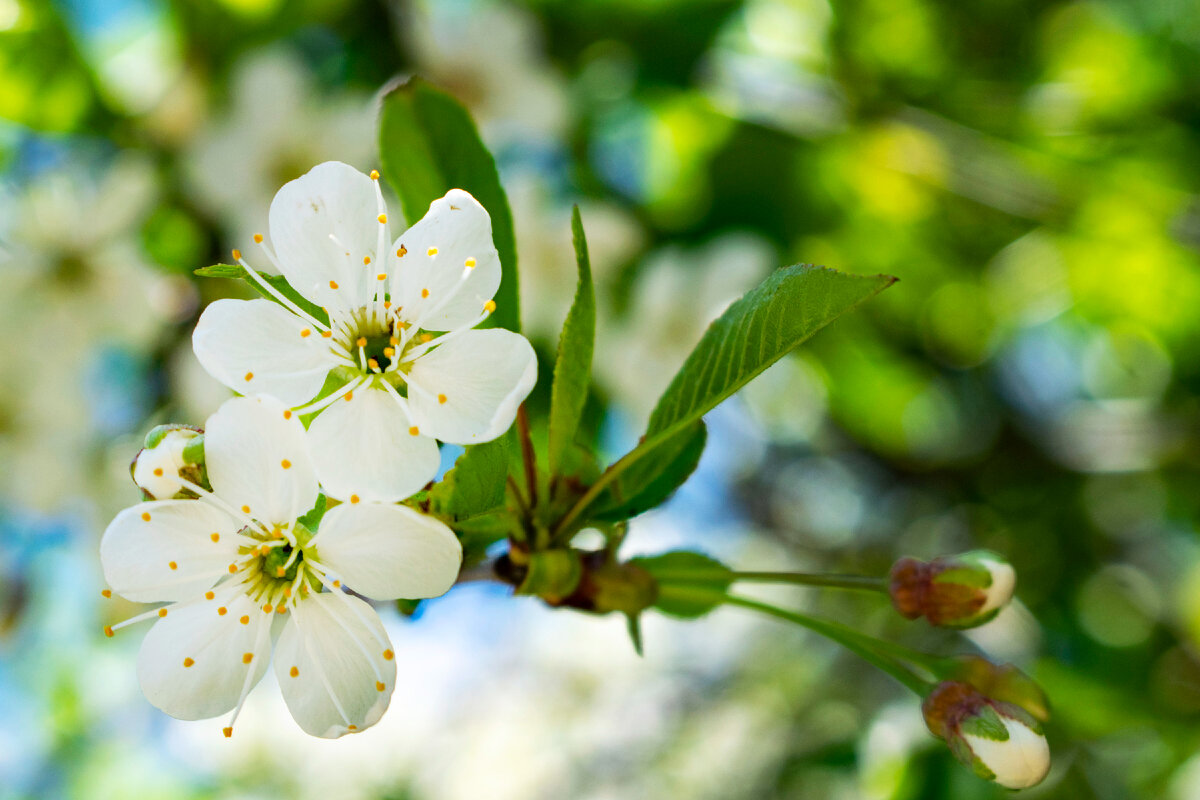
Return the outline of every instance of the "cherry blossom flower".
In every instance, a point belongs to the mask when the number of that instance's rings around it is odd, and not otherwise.
[[[397,501],[414,493],[434,477],[440,461],[435,440],[464,445],[489,441],[507,430],[536,380],[537,364],[532,347],[521,335],[501,329],[472,330],[494,310],[501,269],[486,210],[467,192],[456,189],[431,204],[428,214],[392,242],[377,172],[369,177],[341,162],[326,162],[281,188],[270,207],[270,234],[274,252],[256,235],[266,257],[299,293],[329,314],[327,323],[277,292],[235,252],[236,260],[278,300],[219,300],[205,309],[192,338],[197,358],[212,376],[237,392],[270,394],[303,414],[318,414],[308,428],[320,480],[329,495],[345,500]],[[331,378],[333,391],[321,392]]]
[[[397,674],[392,645],[376,613],[368,603],[346,590],[377,600],[438,597],[451,587],[461,566],[462,549],[452,531],[440,522],[402,505],[345,502],[327,511],[314,531],[298,519],[316,504],[319,486],[303,428],[296,414],[269,397],[229,399],[206,423],[204,455],[211,492],[181,476],[178,482],[200,498],[144,502],[121,511],[106,529],[99,548],[104,574],[113,592],[133,601],[166,604],[105,629],[106,635],[141,620],[157,619],[142,643],[136,671],[144,694],[156,707],[180,719],[201,719],[234,712],[224,732],[228,737],[249,692],[265,674],[274,641],[275,672],[286,704],[302,729],[313,735],[332,739],[377,723],[389,703]]]

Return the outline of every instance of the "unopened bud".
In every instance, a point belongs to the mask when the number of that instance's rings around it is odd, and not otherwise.
[[[194,497],[184,488],[183,481],[199,484],[206,483],[204,477],[203,432],[198,429],[180,425],[161,425],[151,430],[146,436],[143,449],[139,452],[131,466],[133,480],[151,500],[164,500],[179,496]]]
[[[1047,722],[1050,714],[1048,701],[1044,692],[1036,682],[1013,664],[995,664],[978,655],[964,655],[953,658],[958,666],[942,673],[941,677],[965,682],[987,697],[1021,707],[1040,722]]]
[[[965,682],[947,681],[937,685],[923,703],[923,713],[929,730],[946,741],[955,757],[981,777],[1011,789],[1029,788],[1041,782],[1049,771],[1050,757],[1048,744],[1037,720],[1021,707],[987,697]]]
[[[927,563],[914,558],[903,558],[896,562],[889,575],[889,593],[896,608],[905,618],[914,619],[923,616],[934,626],[965,628],[977,626],[991,620],[1012,598],[1016,578],[1014,569],[999,556],[989,551],[980,550],[952,556],[943,556]]]

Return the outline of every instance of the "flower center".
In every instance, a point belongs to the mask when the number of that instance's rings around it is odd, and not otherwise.
[[[307,547],[315,535],[302,524],[296,521],[291,528],[296,544],[292,545],[280,532],[270,534],[248,527],[241,531],[242,535],[259,543],[240,546],[239,551],[245,560],[240,570],[246,594],[257,602],[264,600],[282,605],[283,600],[302,590],[318,590],[321,584],[320,578],[308,561],[316,559],[315,548]]]

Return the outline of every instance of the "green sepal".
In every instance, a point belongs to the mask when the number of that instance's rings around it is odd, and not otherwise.
[[[963,733],[995,741],[1007,741],[1010,737],[1007,729],[999,715],[991,706],[982,705],[976,713],[963,721],[960,725],[960,729]]]
[[[319,494],[315,504],[313,508],[298,518],[297,522],[311,531],[316,531],[328,507],[328,498],[323,494]]]
[[[291,286],[283,276],[258,273],[263,280],[302,310],[324,325],[329,325],[328,315],[324,310],[301,295]],[[218,264],[193,270],[194,274],[201,277],[234,279],[243,280],[264,298],[283,305],[278,298],[265,290],[241,265]]]
[[[643,656],[643,643],[640,625],[640,616],[637,614],[626,614],[627,626],[627,630],[632,644],[635,651],[638,656]]]
[[[204,434],[199,434],[187,442],[184,447],[182,453],[182,457],[185,464],[192,465],[200,465],[205,463],[204,442]]]
[[[582,574],[582,566],[578,551],[570,549],[556,549],[531,553],[526,567],[527,571],[523,581],[517,590],[518,594],[539,596],[554,603],[571,595],[579,585]]]
[[[995,773],[978,758],[965,740],[961,736],[951,735],[947,742],[951,752],[959,762],[971,769],[979,777],[988,781],[994,781],[996,777]]]
[[[631,559],[630,564],[639,567],[651,576],[658,587],[653,606],[668,615],[686,619],[692,619],[704,616],[720,604],[720,600],[714,600],[713,595],[720,596],[726,592],[733,581],[732,571],[720,562],[706,555],[689,551],[674,551],[656,556]]]

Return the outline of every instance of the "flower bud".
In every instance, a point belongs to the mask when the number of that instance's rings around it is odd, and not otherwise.
[[[896,562],[889,575],[889,593],[896,608],[905,618],[914,619],[923,616],[934,626],[962,628],[974,627],[991,620],[1012,598],[1016,578],[1014,569],[997,554],[981,550],[953,556],[944,556],[928,562],[906,557]]]
[[[178,497],[195,497],[183,487],[182,480],[203,485],[206,481],[204,473],[203,432],[199,429],[179,425],[160,425],[150,431],[145,438],[144,447],[135,458],[131,466],[131,472],[134,482],[141,488],[148,499],[163,500]]]
[[[1049,747],[1038,722],[1027,712],[1018,706],[986,697],[968,684],[960,681],[945,681],[937,686],[924,701],[923,710],[926,724],[933,733],[946,741],[955,757],[981,777],[1011,789],[1029,788],[1041,782],[1049,771],[1050,763]]]
[[[1048,700],[1044,692],[1036,682],[1013,664],[995,664],[978,655],[962,655],[951,659],[956,665],[954,669],[942,672],[941,677],[967,683],[984,695],[995,700],[1019,706],[1040,722],[1046,722],[1050,715]]]

